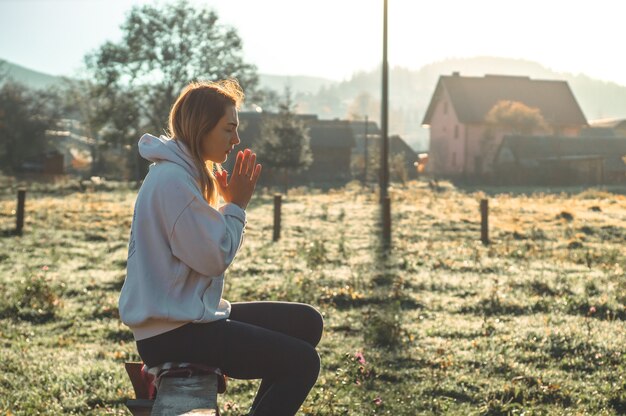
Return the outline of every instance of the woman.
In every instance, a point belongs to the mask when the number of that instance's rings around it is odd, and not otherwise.
[[[131,228],[126,277],[120,296],[119,307],[121,319],[133,332],[140,357],[149,367],[168,362],[194,362],[220,368],[229,377],[243,379],[263,379],[251,408],[251,415],[295,415],[317,379],[321,363],[315,348],[322,335],[323,322],[320,314],[309,305],[280,302],[260,302],[230,303],[222,298],[224,273],[240,248],[246,223],[246,207],[250,200],[261,171],[255,155],[248,149],[237,154],[233,172],[229,175],[219,167],[240,142],[238,134],[238,109],[243,99],[243,92],[235,80],[227,80],[216,83],[198,82],[187,85],[173,105],[169,119],[169,138],[144,135],[139,142],[139,153],[145,158],[153,162],[138,194]],[[222,207],[216,208],[219,195],[225,203]]]

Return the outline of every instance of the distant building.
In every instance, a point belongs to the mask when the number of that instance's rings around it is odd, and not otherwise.
[[[316,115],[296,115],[301,120],[309,127],[310,145],[313,161],[308,169],[300,172],[291,174],[289,178],[289,183],[295,185],[338,185],[345,184],[353,178],[350,169],[352,149],[355,145],[353,133],[348,121],[342,120],[319,120]],[[261,128],[264,117],[276,117],[276,114],[269,113],[241,112],[239,116],[240,122],[240,135],[243,146],[255,147],[261,137]],[[276,177],[277,173],[264,167],[264,172],[261,176],[261,183],[275,184],[280,180]],[[228,164],[233,162],[229,161],[226,166],[228,170]]]
[[[61,155],[62,164],[56,165],[55,172],[43,172],[48,173],[62,174],[65,173],[81,173],[88,172],[91,168],[93,161],[92,156],[95,144],[95,140],[78,134],[69,130],[47,130],[46,135],[47,143],[52,152]]]
[[[82,129],[79,121],[68,119],[62,119],[56,122],[55,129],[45,130],[45,146],[38,154],[25,160],[20,169],[24,172],[47,175],[79,174],[87,172],[91,169],[92,163],[92,156],[95,144],[95,140],[81,135]]]
[[[380,129],[376,122],[372,121],[358,120],[350,120],[350,124],[355,142],[355,145],[353,149],[353,155],[361,155],[365,154],[365,149],[366,137],[369,143],[374,140],[379,140],[382,134]]]
[[[517,136],[505,136],[498,149],[494,165],[495,179],[499,184],[518,185],[593,185],[626,182],[626,138],[594,137]]]
[[[345,120],[307,120],[310,137],[310,145],[313,157],[313,161],[308,170],[299,175],[298,179],[312,183],[344,184],[352,180],[351,165],[351,157],[355,142],[350,122]]]
[[[371,121],[366,122],[358,120],[349,122],[355,139],[355,145],[352,151],[352,158],[353,172],[354,179],[363,179],[366,172],[369,178],[379,175],[378,169],[380,156],[381,142],[381,132],[377,124]],[[417,172],[415,164],[419,159],[416,153],[399,135],[393,135],[389,137],[389,146],[390,168],[392,179],[413,179],[417,177]],[[370,160],[366,166],[365,162],[365,156]],[[376,163],[372,163],[371,158],[375,158]],[[401,161],[402,165],[396,165],[396,163]],[[403,174],[407,177],[402,178]],[[376,171],[372,171],[375,167]]]
[[[492,171],[495,154],[504,135],[514,133],[510,131],[499,130],[490,138],[490,127],[485,120],[486,115],[500,101],[505,100],[523,103],[527,107],[539,109],[553,135],[564,137],[577,137],[582,128],[587,127],[588,123],[567,82],[550,80],[532,80],[528,77],[489,75],[482,77],[462,77],[457,72],[450,76],[440,76],[422,124],[430,128],[429,170],[436,175],[455,177],[467,177],[478,176]],[[532,134],[545,134],[545,131],[537,131]]]
[[[611,118],[605,119],[593,120],[589,122],[592,130],[609,131],[613,133],[606,133],[615,137],[626,137],[626,119],[622,118]]]

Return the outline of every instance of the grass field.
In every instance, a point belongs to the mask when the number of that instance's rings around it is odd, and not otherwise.
[[[626,414],[626,196],[597,189],[568,194],[542,193],[512,195],[500,193],[490,196],[491,245],[480,244],[479,192],[461,191],[447,184],[435,193],[422,182],[414,182],[392,190],[393,250],[387,257],[380,252],[377,195],[355,184],[326,193],[296,189],[284,200],[282,240],[272,244],[272,195],[260,191],[249,208],[249,225],[243,249],[228,272],[225,297],[232,301],[267,300],[301,301],[316,305],[325,317],[326,330],[319,349],[322,360],[322,375],[303,408],[302,415],[607,415]],[[93,187],[39,187],[28,192],[25,233],[21,238],[4,233],[0,238],[0,415],[73,414],[127,414],[123,402],[133,394],[122,363],[138,359],[130,331],[118,321],[117,299],[125,274],[126,247],[136,190],[123,185],[104,185]],[[254,394],[256,382],[232,380],[227,393],[218,400],[225,416],[245,414]],[[11,230],[15,223],[15,192],[7,188],[0,198],[0,230]]]

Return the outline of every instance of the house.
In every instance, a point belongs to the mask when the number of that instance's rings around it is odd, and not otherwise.
[[[528,77],[493,75],[486,75],[482,77],[464,77],[456,72],[449,76],[440,76],[423,120],[423,125],[430,128],[429,168],[433,174],[451,177],[467,177],[478,176],[492,171],[495,155],[505,134],[516,133],[501,126],[495,128],[486,121],[487,114],[501,101],[508,101],[520,103],[531,109],[537,109],[547,125],[530,134],[548,134],[563,137],[577,137],[582,128],[587,127],[588,123],[567,82],[552,80],[533,80]]]
[[[618,137],[626,137],[626,119],[614,118],[605,119],[593,120],[589,122],[591,129],[598,129],[604,131],[610,131],[613,136]]]
[[[375,122],[358,120],[349,122],[354,136],[355,145],[352,151],[352,172],[355,179],[362,179],[366,176],[371,180],[379,175],[378,169],[380,164],[381,132],[378,126]],[[389,137],[389,153],[390,171],[393,180],[402,180],[413,179],[417,177],[417,171],[415,165],[419,158],[416,153],[399,135],[393,135]]]
[[[368,142],[380,139],[382,133],[376,122],[367,120],[350,120],[350,124],[355,142],[355,145],[353,149],[353,155],[364,155],[366,152],[365,147],[366,137]]]
[[[58,151],[54,150],[42,152],[35,156],[29,157],[24,160],[19,168],[20,173],[25,173],[49,175],[62,175],[65,173],[64,164],[64,155]]]
[[[304,182],[326,184],[344,184],[352,180],[351,165],[352,148],[356,145],[349,120],[309,120],[307,124],[309,128],[310,140],[313,161],[308,170],[299,174],[299,179]]]
[[[58,153],[61,157],[61,162],[55,170],[55,174],[72,173],[76,174],[88,172],[91,168],[93,160],[92,156],[96,140],[82,136],[71,130],[46,130],[46,136],[47,142],[52,152]]]
[[[503,139],[497,151],[494,166],[495,178],[500,185],[594,185],[610,183],[626,183],[626,138],[602,137],[524,136],[506,135]]]
[[[309,130],[311,152],[313,161],[309,168],[301,172],[290,173],[288,181],[292,184],[307,185],[311,184],[322,185],[341,185],[351,180],[352,176],[350,169],[351,153],[355,143],[353,133],[348,121],[342,120],[319,120],[316,115],[295,115],[298,119],[303,121]],[[240,125],[239,132],[242,142],[242,146],[250,147],[254,149],[261,137],[261,130],[263,119],[267,117],[278,117],[273,113],[239,112]],[[276,184],[279,180],[278,173],[264,167],[260,180],[262,184]],[[230,161],[224,166],[228,169]],[[263,163],[263,159],[259,159],[259,163]]]

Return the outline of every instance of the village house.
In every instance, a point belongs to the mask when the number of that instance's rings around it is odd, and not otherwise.
[[[71,130],[47,130],[46,135],[48,145],[52,150],[48,153],[59,155],[59,164],[54,168],[55,172],[44,170],[44,173],[64,174],[65,173],[79,174],[89,172],[91,168],[93,160],[92,156],[95,144],[95,140],[78,134]]]
[[[352,149],[355,144],[354,137],[349,122],[344,120],[319,120],[316,115],[297,115],[298,119],[302,120],[309,129],[310,145],[313,161],[307,170],[289,174],[289,184],[294,185],[328,185],[333,186],[345,184],[353,178],[350,170]],[[273,113],[239,112],[240,125],[239,132],[243,145],[254,149],[261,137],[261,128],[264,117],[277,117]],[[275,185],[280,183],[282,176],[275,172],[268,166],[264,166],[260,181],[262,185]],[[229,160],[226,165],[226,169],[234,162]],[[259,162],[264,163],[260,158]]]
[[[620,137],[626,137],[626,119],[620,118],[609,118],[603,119],[593,120],[589,122],[591,129],[596,129],[607,132],[607,136]]]
[[[367,174],[368,180],[373,178],[378,178],[379,174],[381,139],[381,131],[376,123],[372,121],[352,120],[350,124],[354,137],[355,145],[352,151],[352,172],[354,179],[358,179],[363,180]],[[417,170],[415,164],[419,159],[416,153],[399,135],[393,135],[389,137],[389,147],[390,173],[393,180],[400,180],[415,179],[417,176]]]
[[[82,135],[82,128],[79,121],[68,119],[61,119],[56,124],[55,129],[45,130],[45,146],[38,154],[25,160],[21,167],[23,172],[47,175],[82,174],[89,171],[92,165],[92,155],[96,140]]]
[[[300,183],[324,185],[342,185],[352,180],[351,165],[351,158],[352,150],[355,144],[353,134],[348,121],[344,120],[329,120],[309,119],[307,123],[309,130],[311,151],[313,160],[308,170],[299,173],[293,178]]]
[[[497,152],[494,166],[495,182],[502,185],[594,185],[626,182],[626,138],[585,136],[584,137],[523,136],[506,135]]]
[[[562,137],[577,137],[583,127],[587,127],[588,123],[567,82],[551,80],[533,80],[527,77],[515,76],[487,75],[483,77],[463,77],[457,71],[450,76],[440,76],[422,124],[430,129],[429,171],[436,176],[471,178],[493,173],[495,157],[505,134],[520,133],[501,126],[494,127],[486,121],[486,116],[499,102],[506,101],[520,103],[531,109],[537,109],[545,122],[545,126],[535,129],[527,135],[550,135]]]

